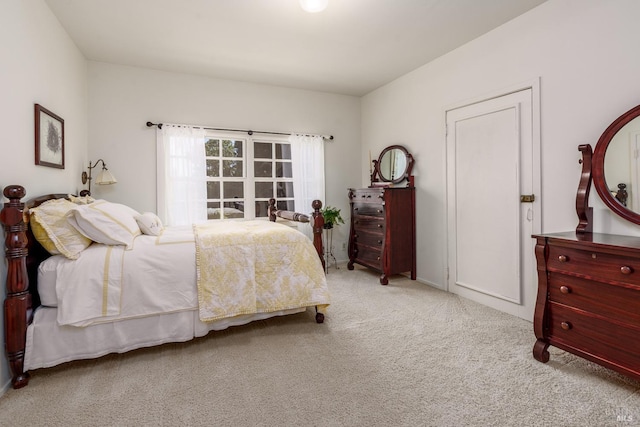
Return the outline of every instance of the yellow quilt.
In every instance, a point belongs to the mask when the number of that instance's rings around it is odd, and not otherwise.
[[[323,313],[330,300],[324,272],[316,251],[309,239],[298,231],[282,224],[266,221],[254,220],[250,221],[213,221],[194,225],[196,245],[197,284],[200,319],[205,322],[245,314],[270,312],[302,307],[315,306]]]

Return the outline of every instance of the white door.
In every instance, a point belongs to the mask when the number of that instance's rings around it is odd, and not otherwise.
[[[533,204],[539,204],[540,194],[535,195],[534,203],[521,202],[521,196],[533,195],[534,181],[539,181],[539,168],[534,168],[533,124],[532,89],[527,89],[448,111],[446,116],[447,128],[448,291],[506,312],[532,321],[537,288],[534,249],[533,232],[540,229],[539,209]]]

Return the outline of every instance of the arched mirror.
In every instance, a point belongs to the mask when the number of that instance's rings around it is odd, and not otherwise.
[[[599,195],[605,204],[614,212],[625,219],[636,224],[640,224],[640,155],[640,105],[628,111],[615,120],[604,132],[598,141],[594,150],[592,164],[593,183]]]
[[[372,186],[399,184],[405,180],[409,181],[407,185],[413,186],[411,171],[413,166],[413,158],[406,148],[400,145],[392,145],[384,149],[381,153],[378,159],[373,161],[374,167],[372,175]]]

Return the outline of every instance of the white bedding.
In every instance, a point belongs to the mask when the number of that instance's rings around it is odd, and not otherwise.
[[[305,307],[224,318],[213,322],[201,322],[198,315],[198,298],[196,285],[195,246],[192,227],[168,227],[159,237],[143,235],[136,237],[132,249],[94,244],[82,252],[78,260],[70,260],[60,256],[52,256],[40,265],[38,284],[42,305],[35,311],[33,323],[28,327],[24,369],[33,369],[52,366],[68,361],[92,357],[170,342],[179,342],[205,335],[211,330],[219,330],[261,319],[304,311]],[[321,303],[329,303],[328,294]],[[105,259],[109,261],[107,267],[103,267]]]
[[[82,252],[76,261],[57,256],[56,261],[56,289],[59,325],[81,326],[193,309],[197,307],[198,302],[195,286],[195,248],[192,227],[169,227],[159,236],[140,235],[136,237],[130,250],[122,246],[112,246],[93,244]]]

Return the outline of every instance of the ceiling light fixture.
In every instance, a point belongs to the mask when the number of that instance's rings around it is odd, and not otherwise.
[[[328,4],[328,0],[299,0],[301,8],[307,12],[312,13],[321,12],[326,8]]]

